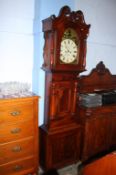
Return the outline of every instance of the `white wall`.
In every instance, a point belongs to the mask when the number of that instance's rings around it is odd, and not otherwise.
[[[34,8],[34,0],[0,0],[0,82],[11,81],[18,81],[31,83],[32,81],[32,76],[33,56],[33,28]]]
[[[81,9],[84,13],[86,22],[91,24],[90,33],[89,38],[88,36],[88,41],[87,60],[87,65],[86,67],[88,71],[85,73],[83,74],[87,74],[93,67],[95,67],[98,62],[102,60],[104,63],[110,70],[113,74],[116,74],[116,67],[115,69],[116,61],[116,1],[114,0],[99,0],[95,1],[91,0],[87,1],[83,0],[75,0],[75,10],[77,10]]]

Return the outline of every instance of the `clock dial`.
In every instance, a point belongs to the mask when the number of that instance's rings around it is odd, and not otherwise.
[[[77,58],[77,56],[78,52],[76,43],[71,39],[65,39],[61,42],[60,55],[60,61],[63,63],[70,64],[68,63],[73,63]]]
[[[77,35],[77,33],[74,29],[70,28],[67,28],[64,32],[62,38],[60,48],[60,63],[63,64],[78,64],[79,58],[78,59],[79,55],[79,39]]]

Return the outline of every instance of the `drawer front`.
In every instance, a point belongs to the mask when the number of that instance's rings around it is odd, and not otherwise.
[[[21,175],[29,173],[33,171],[34,169],[34,158],[32,157],[30,158],[19,161],[17,161],[15,162],[2,165],[0,165],[0,174],[3,175],[19,175],[19,174]]]
[[[20,121],[27,120],[33,117],[33,102],[30,102],[26,103],[15,103],[10,105],[10,104],[8,105],[0,106],[0,124],[2,124],[10,122],[16,122]]]
[[[0,144],[2,143],[9,142],[15,140],[13,141],[27,137],[35,135],[34,134],[34,127],[33,120],[30,120],[25,122],[14,124],[15,125],[11,125],[5,124],[7,125],[2,125],[0,129]]]
[[[32,137],[21,141],[13,142],[12,142],[8,144],[1,144],[0,147],[0,164],[2,164],[7,163],[7,162],[16,160],[22,158],[30,156],[33,156],[34,152],[34,138]]]

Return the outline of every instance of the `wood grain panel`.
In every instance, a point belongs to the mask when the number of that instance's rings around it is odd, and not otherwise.
[[[34,146],[33,141],[34,143],[34,138],[32,137],[24,140],[23,140],[15,142],[13,142],[5,144],[0,144],[0,164],[3,164],[8,162],[11,161],[15,160],[20,159],[23,157],[33,156],[34,152]]]
[[[23,103],[11,103],[7,105],[3,106],[4,105],[0,105],[0,124],[2,124],[10,122],[14,123],[17,122],[21,121],[28,120],[33,117],[33,103],[34,102],[30,101],[26,103],[22,102]]]
[[[0,174],[3,175],[19,175],[26,174],[30,172],[33,172],[34,170],[34,164],[35,162],[33,157],[29,157],[31,158],[27,158],[22,160],[11,162],[7,164],[3,164],[2,167],[0,164]]]
[[[32,136],[34,135],[34,131],[33,120],[30,120],[26,122],[26,125],[25,122],[18,123],[11,125],[5,124],[7,125],[2,125],[0,129],[0,144],[2,143],[9,142],[14,140],[18,140],[26,137]]]

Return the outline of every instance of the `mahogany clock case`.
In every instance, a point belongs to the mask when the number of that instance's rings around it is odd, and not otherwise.
[[[44,50],[43,57],[44,55],[44,62],[42,67],[45,72],[45,92],[44,115],[44,124],[40,128],[40,163],[42,167],[46,170],[52,168],[60,168],[64,166],[69,165],[78,161],[80,154],[80,149],[81,127],[79,123],[77,123],[76,118],[77,114],[76,113],[77,98],[78,88],[78,82],[77,78],[80,72],[85,71],[86,59],[86,41],[89,31],[90,25],[85,24],[84,16],[81,11],[72,11],[68,6],[64,6],[60,11],[58,18],[54,15],[42,21],[43,25],[44,39],[45,39]],[[69,46],[73,43],[75,45],[70,50]]]

